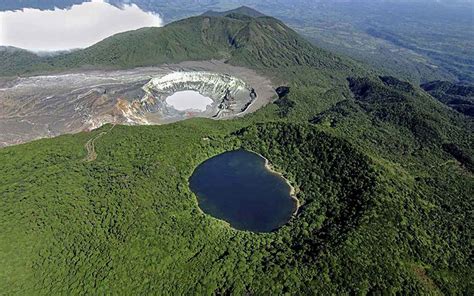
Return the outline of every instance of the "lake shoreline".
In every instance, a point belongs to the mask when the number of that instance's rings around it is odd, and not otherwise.
[[[258,155],[264,159],[265,161],[265,168],[272,173],[277,175],[281,177],[287,184],[290,188],[290,197],[295,201],[296,205],[296,207],[292,215],[293,217],[296,216],[301,206],[299,199],[296,196],[296,190],[295,188],[288,179],[284,177],[283,173],[280,172],[276,170],[268,159],[259,153],[252,151],[254,153]]]

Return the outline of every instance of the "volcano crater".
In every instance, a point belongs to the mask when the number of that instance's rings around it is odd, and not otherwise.
[[[142,100],[142,105],[147,112],[156,113],[162,118],[172,119],[190,115],[203,117],[222,118],[233,116],[245,112],[248,107],[253,103],[257,96],[256,91],[244,81],[228,74],[199,71],[192,72],[173,72],[163,76],[151,79],[143,88],[145,94]]]

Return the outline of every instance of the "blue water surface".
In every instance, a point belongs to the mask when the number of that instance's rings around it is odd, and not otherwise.
[[[199,206],[204,212],[214,217],[228,222],[233,228],[257,232],[269,232],[278,228],[289,221],[296,208],[296,201],[290,197],[291,189],[284,178],[279,175],[268,170],[265,166],[265,159],[257,154],[244,150],[236,150],[221,154],[207,160],[197,167],[190,179],[191,190],[197,195]]]

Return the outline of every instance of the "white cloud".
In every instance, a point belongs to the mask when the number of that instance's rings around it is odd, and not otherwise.
[[[0,12],[0,45],[8,45],[36,51],[53,51],[87,47],[107,37],[120,32],[137,29],[143,27],[162,26],[163,22],[158,14],[145,12],[133,4],[118,8],[107,3],[102,0],[93,0],[89,2],[85,2],[80,5],[75,5],[67,10],[56,9],[52,10],[24,9],[20,11],[10,11]]]

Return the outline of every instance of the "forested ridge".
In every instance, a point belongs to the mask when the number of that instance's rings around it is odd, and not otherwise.
[[[361,66],[303,44],[299,49],[308,53],[299,60],[292,60],[291,49],[284,44],[298,44],[299,40],[275,43],[265,30],[283,25],[270,18],[216,17],[217,22],[249,22],[266,29],[259,30],[261,44],[279,44],[263,63],[253,64],[263,52],[248,39],[232,51],[235,64],[251,67],[287,84],[274,103],[242,118],[224,121],[193,119],[161,126],[104,126],[94,131],[40,140],[0,150],[0,267],[0,293],[8,295],[102,294],[211,295],[310,295],[385,294],[470,295],[473,291],[472,247],[474,182],[472,172],[473,140],[471,119],[443,105],[421,89],[393,77],[380,77]],[[292,183],[302,207],[287,225],[271,233],[256,233],[234,230],[226,223],[203,213],[188,185],[189,177],[200,163],[220,153],[242,148],[260,153]],[[105,131],[109,131],[94,142],[97,158],[87,163],[85,143]]]
[[[0,48],[0,76],[10,76],[40,74],[68,70],[93,69],[116,69],[160,65],[166,63],[174,63],[191,60],[203,60],[218,59],[234,64],[266,68],[301,66],[305,65],[320,68],[331,68],[335,70],[360,69],[360,65],[346,58],[341,57],[315,47],[279,20],[268,16],[252,17],[236,13],[223,16],[197,16],[177,21],[162,27],[150,27],[117,34],[107,38],[87,48],[51,56],[39,56],[29,51],[10,47]]]

